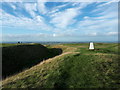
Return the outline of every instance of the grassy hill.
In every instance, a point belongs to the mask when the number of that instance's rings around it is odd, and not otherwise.
[[[18,74],[8,77],[4,80],[2,81],[3,85],[2,84],[3,88],[120,88],[119,82],[120,82],[119,78],[120,76],[119,71],[120,73],[119,65],[118,65],[120,61],[118,60],[119,56],[118,45],[119,44],[97,43],[95,45],[96,50],[92,51],[89,51],[88,48],[89,44],[87,43],[81,43],[79,44],[72,44],[52,45],[46,45],[47,48],[60,48],[64,51],[63,52],[61,55],[53,57],[43,61],[32,67],[23,71]]]
[[[4,79],[5,77],[19,72],[23,70],[24,69],[32,67],[32,66],[37,64],[41,62],[43,60],[45,60],[49,58],[59,54],[63,52],[61,51],[63,50],[54,48],[49,49],[40,44],[25,44],[21,45],[16,45],[4,47],[3,45],[2,50],[2,72],[3,70],[2,75]]]

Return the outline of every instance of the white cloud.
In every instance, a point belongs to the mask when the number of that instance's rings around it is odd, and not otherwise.
[[[89,5],[90,4],[94,3],[92,2],[81,2],[80,5],[80,9],[82,9]]]
[[[95,32],[91,33],[86,34],[86,36],[97,36],[97,33]]]
[[[99,6],[103,5],[103,4],[98,5],[91,13],[92,13],[98,12],[98,15],[107,15],[109,13],[113,12],[117,12],[118,10],[118,3],[116,2],[107,2],[110,4],[104,3],[104,5],[105,6],[99,7]],[[96,13],[96,15],[97,15],[97,14]]]
[[[35,30],[49,30],[53,27],[51,27],[45,23],[45,21],[43,17],[39,15],[40,16],[35,15],[33,18],[33,19],[28,18],[24,17],[16,17],[7,13],[2,10],[2,17],[1,18],[2,22],[2,26],[6,26],[19,27],[24,27],[28,29]]]
[[[74,34],[70,33],[55,33],[54,32],[53,37],[74,37]]]
[[[28,14],[29,12],[31,16],[34,17],[36,16],[35,11],[37,11],[37,4],[35,3],[25,3],[25,8],[28,12]]]
[[[113,36],[114,35],[118,35],[118,32],[109,32],[105,35]]]
[[[87,16],[83,17],[85,19],[91,18]]]
[[[14,4],[10,3],[8,4],[15,10],[17,8]]]
[[[75,2],[73,3],[72,1],[72,6],[75,6],[80,8],[78,9],[82,9],[95,2]]]
[[[63,0],[62,1],[60,0],[47,0],[49,2],[108,2],[112,0]],[[1,0],[0,2],[35,2],[36,0]],[[39,2],[46,2],[46,0],[37,0]],[[114,2],[118,2],[120,0],[113,0],[111,1]]]
[[[47,1],[48,0],[44,0],[44,2],[39,2],[39,0],[38,0],[37,4],[37,8],[40,13],[45,14],[47,13],[47,9],[45,5]]]
[[[64,11],[59,11],[59,8],[64,7],[69,4],[70,4],[70,3],[63,5],[62,5],[58,7],[57,6],[55,10],[54,8],[52,12],[51,10],[52,14],[49,16],[53,19],[49,22],[51,23],[57,27],[58,28],[65,28],[70,25],[76,22],[76,20],[74,19],[76,16],[81,14],[82,13],[81,10],[82,9],[86,7],[88,5],[94,2],[85,2],[87,3],[84,2],[82,3],[71,3],[73,7],[74,6],[73,8],[69,8]],[[89,17],[84,17],[87,18]],[[57,12],[58,11],[60,12]]]
[[[60,28],[64,28],[73,23],[74,21],[75,23],[75,19],[74,19],[79,13],[80,15],[79,9],[77,8],[70,8],[62,12],[56,13],[53,15],[53,20],[52,18],[51,23],[53,23],[56,27]]]
[[[47,15],[51,17],[51,15],[57,13],[61,8],[65,7],[71,3],[66,3],[68,4],[65,4],[53,7],[48,13],[47,11]]]
[[[51,37],[51,35],[42,33],[37,33],[39,34],[3,34],[2,37],[3,41],[12,41],[10,40],[15,41],[37,41],[48,38],[49,37]]]
[[[89,3],[67,3],[54,7],[49,10],[46,6],[46,2],[38,2],[36,3],[25,3],[25,5],[21,5],[21,6],[22,9],[26,10],[32,17],[32,19],[30,18],[25,17],[24,15],[22,16],[16,17],[10,14],[5,12],[6,11],[0,10],[0,11],[3,14],[1,18],[3,26],[11,26],[19,28],[19,27],[23,27],[27,29],[38,30],[40,30],[46,33],[47,33],[46,30],[51,32],[51,34],[45,34],[21,35],[10,35],[2,36],[7,39],[11,38],[11,40],[15,38],[18,39],[22,40],[24,36],[24,38],[30,37],[31,40],[41,40],[36,38],[45,38],[50,37],[54,38],[67,37],[82,37],[93,36],[109,36],[116,35],[118,25],[117,14],[115,7],[111,6],[111,7],[106,9],[99,7],[95,8],[95,10],[101,10],[98,12],[93,12],[91,13],[91,17],[88,15],[84,14],[84,12],[83,8],[87,7],[87,5],[91,4],[91,2]],[[79,22],[76,17],[79,15],[81,15]],[[67,5],[72,5],[71,7],[67,7]],[[66,7],[66,9],[60,9],[64,7]],[[16,14],[21,13],[20,12],[20,11],[17,13],[16,11]],[[10,6],[13,7],[15,10],[15,7],[14,6]],[[73,26],[69,26],[73,24],[75,25]],[[82,15],[84,15],[83,18],[82,17],[81,19]],[[22,7],[22,6],[26,6],[24,7]],[[17,6],[16,8],[18,8]],[[93,18],[92,16],[93,14]],[[76,24],[77,22],[77,26]]]
[[[118,19],[117,6],[114,6],[118,4],[116,3],[110,3],[108,8],[107,9],[104,7],[100,8],[102,7],[99,7],[93,10],[97,12],[94,12],[90,13],[97,16],[95,17],[96,16],[92,17],[88,16],[90,17],[85,16],[83,20],[79,22],[78,23],[77,28],[78,26],[79,31],[80,29],[82,33],[83,31],[88,33],[92,33],[96,32],[97,33],[101,32],[101,35],[107,35],[103,33],[106,32],[114,32],[115,30],[115,33],[118,29]],[[97,36],[99,35],[98,33]]]
[[[105,3],[104,1],[104,3],[97,6],[98,7],[103,7],[109,5],[114,2],[116,2],[116,0],[112,0],[110,1]]]
[[[104,32],[113,31],[117,31],[118,29],[118,20],[116,19],[109,19],[111,20],[107,19],[98,19],[100,20],[96,19],[95,19],[91,17],[92,18],[86,19],[84,20],[79,22],[77,26],[78,26],[78,29],[82,31],[83,33],[83,31],[86,32],[93,32],[91,31],[96,32]]]

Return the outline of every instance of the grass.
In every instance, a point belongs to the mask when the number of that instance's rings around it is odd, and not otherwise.
[[[8,76],[19,72],[26,68],[29,68],[37,64],[46,59],[51,58],[62,53],[62,50],[58,48],[47,48],[40,44],[31,44],[33,45],[29,44],[20,44],[18,45],[6,46],[2,48],[2,57],[3,55],[2,61],[3,59],[2,64],[2,70],[3,70],[2,74],[3,78],[6,78]],[[9,66],[9,70],[8,68]]]
[[[64,59],[63,61],[60,65],[55,74],[54,73],[49,76],[45,85],[45,87],[51,88],[63,88],[61,87],[68,88],[87,88],[110,87],[118,87],[117,82],[119,80],[114,80],[115,77],[116,78],[118,79],[117,75],[119,74],[115,73],[113,73],[117,70],[114,68],[113,67],[118,64],[117,63],[115,60],[114,62],[110,61],[106,62],[105,60],[110,58],[111,56],[105,58],[101,60],[101,57],[98,58],[97,56],[91,55],[93,56],[85,55],[76,54],[65,58]],[[102,61],[100,61],[98,62],[97,59]],[[113,56],[112,56],[113,58],[115,57]],[[114,79],[113,77],[111,76],[114,76]]]
[[[67,44],[46,46],[46,47],[51,48],[62,48],[63,52],[62,54],[53,58],[51,58],[38,64],[39,65],[34,66],[29,69],[23,71],[18,74],[9,77],[2,81],[3,83],[3,88],[120,88],[119,81],[120,83],[119,76],[120,78],[119,70],[118,49],[118,44],[112,43],[114,44],[102,43],[97,43],[95,44],[96,50],[94,51],[89,51],[88,48],[89,43],[84,43],[80,44]]]

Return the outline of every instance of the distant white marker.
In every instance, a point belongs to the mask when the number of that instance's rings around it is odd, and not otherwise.
[[[89,50],[94,50],[94,46],[93,42],[90,42]]]

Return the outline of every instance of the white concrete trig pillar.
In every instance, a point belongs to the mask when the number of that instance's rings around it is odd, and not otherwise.
[[[90,42],[89,50],[94,50],[94,46],[93,42]]]

